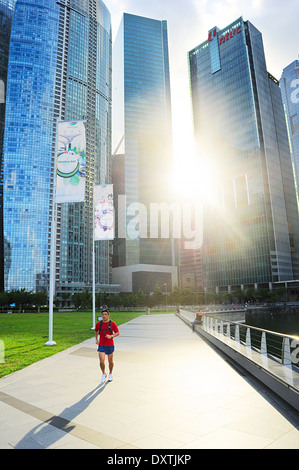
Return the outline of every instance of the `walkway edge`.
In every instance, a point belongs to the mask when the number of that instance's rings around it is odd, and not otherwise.
[[[299,393],[280,380],[275,376],[247,358],[212,335],[200,328],[196,328],[196,332],[219,349],[234,361],[256,378],[297,411],[299,411]],[[189,321],[178,315],[180,319],[190,326],[191,326]]]

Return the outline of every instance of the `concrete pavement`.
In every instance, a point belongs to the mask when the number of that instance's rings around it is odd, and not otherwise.
[[[299,449],[299,414],[253,378],[234,364],[202,339],[175,315],[152,315],[144,315],[120,326],[120,335],[116,340],[114,378],[113,382],[102,385],[95,342],[93,338],[17,372],[0,379],[0,449],[42,449],[47,448],[70,449],[184,449]]]

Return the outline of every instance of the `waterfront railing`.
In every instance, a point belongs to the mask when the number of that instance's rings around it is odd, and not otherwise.
[[[224,313],[206,313],[203,317],[202,323],[196,322],[196,313],[184,310],[180,310],[178,315],[197,332],[218,346],[222,345],[221,349],[225,352],[229,352],[232,358],[237,359],[242,355],[242,366],[249,364],[248,370],[253,371],[252,364],[270,376],[274,377],[281,383],[298,394],[298,408],[299,406],[299,337],[290,335],[287,335],[251,326],[245,323],[245,316],[235,311],[235,319],[232,312]]]

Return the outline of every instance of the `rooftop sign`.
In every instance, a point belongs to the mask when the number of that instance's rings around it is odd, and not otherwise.
[[[237,28],[233,28],[231,31],[227,31],[224,35],[219,38],[219,45],[227,41],[234,36],[242,31],[242,28],[240,24]],[[217,29],[215,26],[214,30],[210,31],[208,37],[208,41],[211,42],[217,35]]]

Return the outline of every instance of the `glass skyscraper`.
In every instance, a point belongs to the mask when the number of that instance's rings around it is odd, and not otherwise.
[[[60,270],[56,273],[58,292],[66,294],[85,287],[92,287],[92,245],[93,223],[93,184],[106,184],[110,182],[111,130],[112,47],[111,20],[109,11],[101,0],[73,0],[65,6],[60,5],[60,12],[58,40],[58,61],[60,67],[57,79],[60,106],[59,115],[63,121],[86,120],[86,149],[87,157],[85,203],[66,203],[61,205],[58,215],[57,245]],[[95,274],[96,289],[108,292],[112,289],[111,282],[112,278],[111,271],[112,246],[110,241],[96,241],[95,246]]]
[[[47,276],[49,254],[50,226],[52,214],[51,202],[53,194],[53,164],[55,147],[54,126],[54,96],[57,59],[58,19],[59,6],[55,3],[44,0],[37,1],[17,1],[12,28],[8,72],[4,148],[4,202],[3,206],[5,263],[5,290],[25,288],[35,291],[39,282]]]
[[[118,212],[124,211],[125,231],[129,223],[128,208],[134,204],[142,204],[149,218],[150,204],[167,202],[167,193],[165,189],[168,182],[168,176],[172,163],[172,130],[167,26],[167,22],[124,13],[113,50],[113,147],[114,185],[118,195],[125,196],[126,200],[123,207],[117,206]],[[151,238],[149,224],[147,234],[131,236],[127,233],[120,236],[120,227],[118,226],[118,236],[114,244],[113,279],[122,285],[122,291],[136,291],[140,288],[146,292],[152,292],[157,284],[166,285],[171,289],[173,283],[177,283],[176,269],[173,265],[173,254],[171,238]]]
[[[5,112],[6,90],[7,80],[8,62],[10,42],[10,38],[12,22],[16,0],[0,0],[0,23],[1,27],[0,34],[0,291],[4,290],[4,248],[3,225],[3,145],[5,122]]]
[[[92,286],[92,214],[93,184],[107,184],[110,178],[109,161],[111,146],[111,24],[109,11],[101,0],[63,0],[59,2],[44,0],[17,0],[12,29],[8,76],[7,109],[5,128],[4,174],[5,290],[25,288],[35,291],[47,288],[49,275],[51,223],[53,215],[53,179],[56,145],[56,121],[85,121],[87,158],[85,202],[59,204],[57,209],[56,294],[68,294]],[[108,242],[96,242],[96,284],[107,285],[111,280],[111,248]]]
[[[299,205],[299,192],[298,194],[299,186],[299,91],[299,60],[296,60],[284,68],[280,81],[280,86],[281,86],[284,109],[286,117],[292,161],[295,178],[297,198]]]
[[[241,17],[222,30],[216,27],[209,30],[207,40],[189,52],[189,62],[195,136],[198,155],[202,162],[210,164],[214,169],[213,191],[218,201],[205,202],[203,225],[203,284],[207,291],[226,292],[236,288],[257,287],[264,286],[272,288],[275,283],[299,278],[299,224],[294,182],[285,120],[279,83],[266,69],[262,35],[252,24]]]

